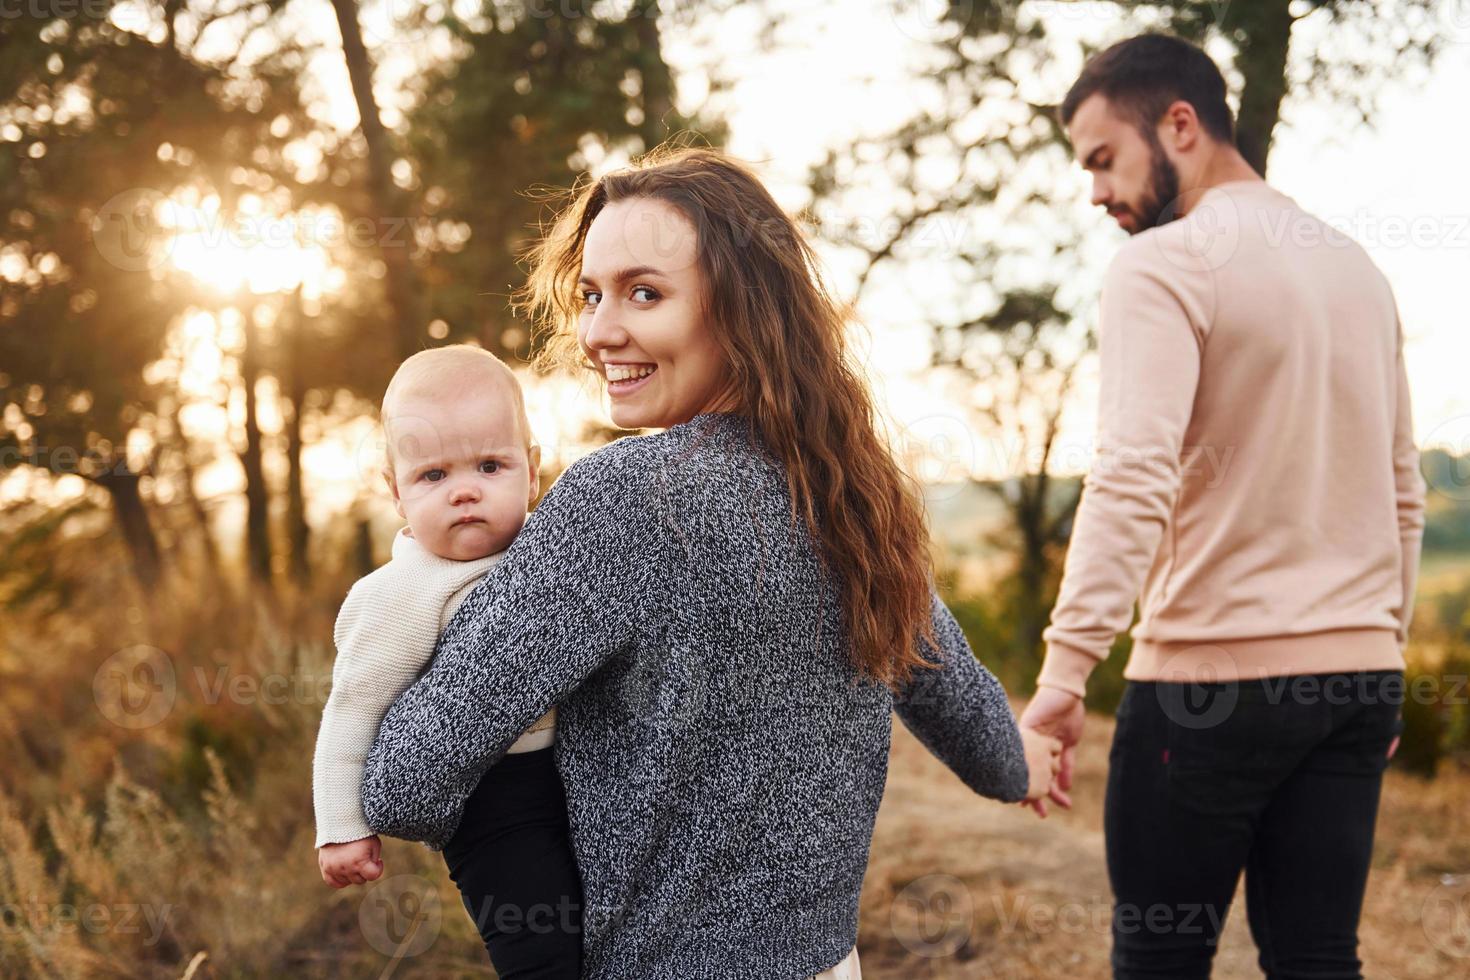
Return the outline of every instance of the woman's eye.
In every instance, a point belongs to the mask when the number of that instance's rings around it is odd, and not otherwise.
[[[587,290],[582,293],[583,302],[585,307],[589,309],[595,307],[600,300],[601,294],[595,291]]]
[[[443,478],[445,472],[441,469],[431,469],[423,474],[422,478],[430,482],[437,482]]]
[[[485,460],[480,465],[481,472],[492,473],[498,472],[501,466],[499,462],[495,460]]]
[[[641,302],[652,302],[658,298],[658,293],[650,287],[644,286],[635,286],[632,293],[636,300],[640,292],[646,294],[646,298],[637,300]]]

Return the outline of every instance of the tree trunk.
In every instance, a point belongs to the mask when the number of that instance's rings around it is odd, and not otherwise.
[[[172,399],[169,418],[173,429],[173,436],[179,453],[182,482],[182,496],[198,531],[206,565],[211,575],[218,579],[221,574],[221,564],[217,546],[213,537],[207,513],[195,490],[195,471],[191,456],[191,446],[182,428],[179,399]]]
[[[303,371],[304,337],[308,322],[302,311],[301,289],[298,285],[291,301],[287,320],[285,377],[289,410],[285,419],[288,473],[287,496],[288,533],[291,577],[298,584],[305,584],[310,578],[308,551],[310,530],[306,521],[301,460],[302,450],[302,416],[306,394]]]
[[[135,576],[146,591],[150,591],[158,585],[161,575],[160,550],[139,490],[139,475],[130,470],[125,461],[119,460],[102,475],[93,479],[109,493],[121,533],[131,555]]]
[[[354,560],[356,567],[357,577],[365,576],[376,568],[376,564],[373,551],[372,528],[371,523],[366,516],[357,516],[354,525]]]
[[[644,118],[640,128],[645,150],[651,150],[669,136],[669,122],[674,110],[671,74],[663,59],[658,19],[659,7],[658,0],[640,0],[630,12],[638,42],[638,61],[642,90],[641,96]]]
[[[1016,643],[1018,652],[1029,660],[1036,657],[1050,603],[1044,593],[1048,570],[1046,540],[1049,475],[1043,470],[1039,473],[1020,477],[1017,502],[1012,515],[1020,535],[1021,551],[1018,557],[1017,582],[1018,587]]]
[[[271,576],[271,554],[268,523],[269,497],[263,470],[262,455],[262,438],[258,423],[256,390],[259,377],[259,342],[254,318],[247,304],[244,314],[244,349],[241,364],[241,372],[245,393],[245,419],[246,447],[240,457],[246,478],[247,518],[246,532],[247,562],[252,577],[261,582],[269,584]]]
[[[1239,41],[1236,67],[1244,79],[1236,127],[1236,145],[1250,165],[1261,175],[1265,175],[1275,127],[1279,119],[1281,104],[1287,88],[1286,70],[1291,31],[1294,20],[1289,10],[1289,0],[1257,0],[1251,4],[1234,4],[1227,15],[1229,23],[1243,39]]]
[[[375,242],[386,269],[386,296],[395,328],[399,357],[406,357],[422,348],[424,335],[409,252],[413,244],[410,218],[391,177],[391,156],[387,137],[372,90],[373,67],[363,42],[354,0],[331,0],[342,39],[344,58],[360,118],[360,128],[366,144],[369,199],[377,231]]]

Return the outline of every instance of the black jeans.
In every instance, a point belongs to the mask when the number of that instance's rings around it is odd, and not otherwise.
[[[1357,929],[1368,873],[1383,770],[1391,741],[1402,728],[1403,672],[1373,671],[1208,683],[1129,682],[1121,704],[1111,753],[1104,818],[1108,869],[1115,899],[1112,962],[1114,978],[1206,978],[1241,871],[1245,871],[1247,915],[1262,970],[1270,980],[1361,978]]]
[[[553,762],[553,746],[533,751],[507,754],[485,774],[468,801],[462,822],[443,853],[452,879],[459,889],[466,909],[476,924],[500,980],[577,980],[581,972],[582,886],[571,846],[563,785]]]

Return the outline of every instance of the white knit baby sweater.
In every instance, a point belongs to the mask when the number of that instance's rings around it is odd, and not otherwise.
[[[313,762],[313,792],[317,829],[316,847],[371,837],[360,800],[360,785],[366,758],[389,706],[421,675],[431,661],[441,630],[453,617],[462,600],[505,552],[466,562],[448,559],[430,553],[404,530],[395,535],[390,561],[352,585],[335,622],[334,637],[337,652],[331,691],[323,711]],[[555,707],[551,708],[512,745],[511,752],[543,748],[553,743]]]

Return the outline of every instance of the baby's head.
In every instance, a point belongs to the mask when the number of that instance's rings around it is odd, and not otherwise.
[[[522,527],[528,507],[537,495],[540,446],[533,444],[520,386],[510,369],[496,356],[480,348],[459,344],[420,351],[403,361],[388,385],[380,411],[388,450],[384,473],[399,515],[407,521],[415,539],[431,553],[454,560],[472,560],[506,549]]]

